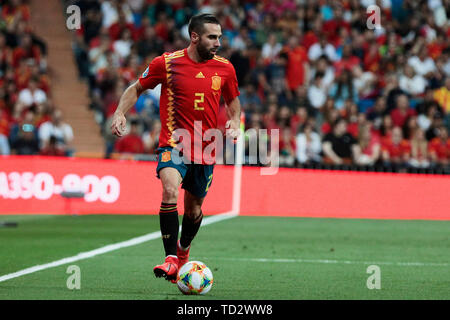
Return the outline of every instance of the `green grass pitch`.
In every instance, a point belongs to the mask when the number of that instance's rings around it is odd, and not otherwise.
[[[215,281],[212,290],[206,296],[183,296],[175,285],[153,275],[152,268],[163,260],[163,248],[160,238],[97,256],[0,282],[0,299],[156,299],[163,300],[190,299],[194,300],[215,299],[232,300],[240,299],[289,300],[312,299],[450,299],[450,221],[419,221],[254,217],[237,217],[202,227],[191,248],[191,260],[201,260],[211,268]],[[18,221],[18,228],[0,228],[0,277],[29,267],[54,261],[159,230],[158,216],[108,215],[62,216],[0,216],[0,221]],[[68,265],[78,265],[81,271],[81,290],[69,290],[65,284],[69,276],[66,272]],[[367,279],[372,275],[367,272],[367,267],[372,264],[379,266],[381,273],[381,289],[367,289]]]

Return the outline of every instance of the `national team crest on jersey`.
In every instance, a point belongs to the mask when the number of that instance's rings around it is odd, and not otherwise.
[[[166,151],[162,153],[161,158],[161,162],[167,162],[171,160],[171,151]]]
[[[212,82],[211,88],[214,90],[220,90],[221,86],[221,77],[216,74],[216,75],[211,78]]]
[[[148,75],[149,69],[149,68],[148,66],[144,72],[143,71],[142,78],[144,78]]]

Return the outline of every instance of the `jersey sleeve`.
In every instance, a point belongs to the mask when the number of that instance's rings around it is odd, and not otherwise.
[[[229,73],[227,78],[222,89],[222,94],[226,103],[230,103],[234,98],[240,95],[240,93],[238,87],[238,83],[235,70],[232,64],[230,63]]]
[[[138,81],[140,82],[141,86],[145,89],[152,89],[159,84],[163,82],[166,76],[166,72],[165,65],[164,56],[159,56],[154,58],[147,68],[140,77]]]

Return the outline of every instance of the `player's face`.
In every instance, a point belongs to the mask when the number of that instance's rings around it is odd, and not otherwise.
[[[205,23],[204,26],[204,31],[199,40],[197,47],[197,51],[199,55],[203,60],[207,60],[212,59],[217,52],[220,46],[220,40],[222,36],[220,24]]]

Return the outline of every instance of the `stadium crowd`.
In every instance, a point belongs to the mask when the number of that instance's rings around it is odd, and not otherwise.
[[[29,3],[23,0],[0,0],[0,138],[0,154],[36,155],[34,154],[63,156],[71,154],[71,142],[73,138],[71,126],[63,121],[61,111],[53,104],[50,87],[50,79],[47,66],[47,46],[33,31],[30,23],[31,15]]]
[[[154,154],[160,129],[158,102],[160,93],[157,88],[142,95],[132,111],[129,134],[119,140],[109,133],[111,117],[125,88],[139,77],[153,58],[163,53],[182,49],[188,45],[187,23],[192,15],[201,12],[214,13],[221,22],[223,35],[219,54],[231,61],[236,70],[241,92],[240,98],[246,120],[246,128],[268,129],[268,134],[260,137],[269,140],[271,129],[280,129],[280,164],[284,166],[348,165],[370,167],[388,167],[396,169],[450,167],[450,59],[449,36],[450,0],[276,0],[271,1],[167,0],[65,0],[66,5],[77,4],[82,11],[82,28],[73,32],[73,47],[80,78],[88,82],[92,109],[105,137],[108,157],[112,152]],[[40,48],[36,65],[28,66],[30,59],[19,59],[15,66],[2,65],[2,82],[23,67],[45,79],[45,51]],[[368,28],[366,8],[376,4],[380,9],[380,22],[376,28]],[[7,86],[2,85],[3,102],[22,87],[9,81]],[[54,109],[42,80],[37,84],[47,96],[44,109]],[[2,16],[8,15],[10,5],[24,1],[2,1]],[[26,47],[27,39],[6,48]],[[16,23],[14,32],[22,40],[20,23]],[[224,122],[225,114],[222,107],[220,124]],[[42,113],[35,110],[35,118]]]
[[[450,123],[450,84],[449,35],[450,1],[372,0],[314,1],[305,0],[247,1],[179,1],[175,0],[157,1],[91,1],[74,1],[85,14],[82,28],[75,36],[75,50],[81,77],[88,80],[92,99],[91,108],[97,111],[99,123],[103,126],[109,152],[154,153],[161,124],[158,120],[158,89],[148,92],[140,98],[134,111],[136,116],[129,135],[118,141],[108,133],[109,122],[123,90],[136,79],[154,57],[164,52],[182,49],[188,44],[187,24],[191,16],[199,12],[212,12],[219,18],[224,32],[220,55],[230,60],[236,69],[241,92],[240,98],[246,117],[246,128],[269,129],[265,138],[270,139],[270,129],[280,129],[280,164],[286,166],[324,164],[388,165],[400,168],[413,167],[448,166],[450,157],[450,141],[448,134]],[[365,8],[372,4],[379,5],[381,22],[375,30],[366,26],[368,15]]]

